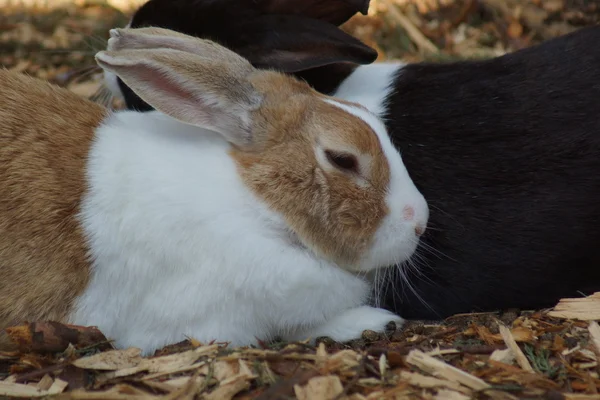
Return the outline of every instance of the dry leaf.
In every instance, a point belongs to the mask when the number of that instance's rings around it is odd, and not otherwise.
[[[523,26],[517,21],[512,21],[507,29],[507,32],[508,36],[514,39],[520,38],[522,36],[523,32]]]
[[[298,400],[332,400],[343,393],[343,387],[338,376],[328,375],[330,376],[322,376],[311,378],[305,386],[295,385],[294,387],[294,391]]]
[[[111,347],[106,338],[96,327],[87,327],[70,325],[49,321],[47,322],[39,322],[6,328],[7,333],[11,339],[18,347],[23,352],[54,353],[61,352],[67,349],[70,343],[79,348],[87,347],[97,345],[99,349],[106,349]]]

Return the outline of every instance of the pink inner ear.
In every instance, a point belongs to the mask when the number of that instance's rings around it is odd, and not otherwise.
[[[205,125],[208,127],[213,125],[213,119],[208,104],[195,96],[192,90],[185,88],[183,83],[165,73],[153,68],[148,68],[144,66],[135,67],[134,74],[141,85],[145,87],[141,96],[146,102],[158,110],[175,118],[185,121],[191,118],[184,119],[180,117],[183,113],[193,113],[193,121],[199,124]]]

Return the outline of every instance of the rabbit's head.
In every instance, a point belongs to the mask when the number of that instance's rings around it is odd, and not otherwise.
[[[110,50],[98,53],[97,60],[101,67],[116,74],[141,98],[157,110],[181,122],[201,128],[198,135],[208,129],[218,133],[231,144],[230,154],[242,181],[262,204],[281,218],[283,230],[289,233],[291,245],[301,245],[321,257],[351,271],[367,270],[404,261],[412,255],[427,223],[428,209],[426,202],[411,180],[381,121],[361,106],[320,94],[303,82],[278,72],[256,69],[246,59],[214,42],[158,28],[111,30]]]

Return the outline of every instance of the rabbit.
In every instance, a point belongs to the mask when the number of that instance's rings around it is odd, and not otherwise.
[[[260,2],[233,0],[150,0],[133,15],[130,26],[159,26],[199,37],[211,38],[263,68],[270,68],[300,77],[322,93],[361,104],[384,120],[392,141],[399,151],[414,183],[427,200],[431,211],[427,231],[413,257],[398,268],[388,268],[383,281],[376,284],[375,303],[407,319],[439,320],[458,313],[553,307],[560,298],[581,296],[600,290],[600,178],[600,115],[595,104],[600,97],[600,50],[593,50],[600,39],[600,27],[589,27],[516,52],[486,60],[407,64],[391,61],[375,63],[368,47],[335,26],[368,7],[368,1],[355,3],[338,0],[265,0]],[[145,110],[124,85],[118,85],[114,93],[124,98],[129,108]]]
[[[362,106],[320,94],[296,78],[273,71],[256,69],[245,59],[215,43],[162,29],[113,29],[108,48],[95,54],[99,66],[119,77],[156,111],[109,111],[70,92],[33,78],[5,71],[0,71],[0,291],[0,329],[22,321],[51,320],[98,328],[120,348],[137,347],[147,354],[189,336],[206,343],[214,340],[244,347],[277,338],[292,341],[328,336],[341,342],[359,338],[364,330],[384,331],[391,321],[401,325],[402,319],[389,311],[369,306],[371,272],[411,257],[426,229],[429,209],[426,200],[414,186],[382,122]]]

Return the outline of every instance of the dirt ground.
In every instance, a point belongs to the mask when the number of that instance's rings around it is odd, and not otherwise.
[[[8,331],[20,348],[19,352],[0,353],[0,397],[49,397],[87,399],[348,399],[600,399],[600,382],[600,326],[593,320],[600,320],[600,294],[566,302],[551,310],[459,315],[438,324],[411,322],[401,329],[381,334],[365,331],[361,340],[341,345],[322,338],[316,347],[305,343],[265,345],[259,348],[231,349],[226,344],[197,342],[193,338],[159,351],[154,357],[142,358],[136,349],[114,350],[103,334],[92,328],[76,327],[41,321],[12,328]],[[369,15],[355,17],[343,27],[380,51],[380,60],[389,59],[441,61],[491,57],[504,54],[600,21],[600,0],[373,0]],[[78,2],[57,7],[22,5],[17,2],[3,5],[0,17],[0,63],[3,67],[51,81],[104,104],[119,107],[101,87],[101,76],[92,59],[95,52],[105,47],[109,28],[126,25],[130,12],[105,1]]]

